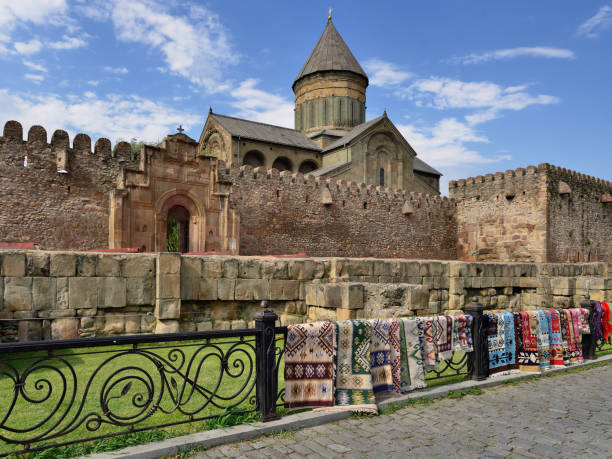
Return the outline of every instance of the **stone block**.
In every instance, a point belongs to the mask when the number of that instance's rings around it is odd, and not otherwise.
[[[296,314],[303,315],[307,314],[308,308],[308,307],[304,301],[296,301],[295,304],[296,310]]]
[[[220,278],[218,281],[217,286],[218,286],[217,290],[218,300],[235,300],[235,290],[236,280],[232,279]]]
[[[467,277],[468,271],[467,263],[463,262],[454,262],[454,261],[449,263],[449,273],[451,277]]]
[[[176,319],[180,318],[181,304],[181,299],[156,299],[156,305],[154,314],[157,319]]]
[[[322,321],[328,320],[331,321],[336,321],[336,308],[327,308],[312,306],[308,307],[308,316],[307,318],[309,322]]]
[[[76,263],[77,259],[75,254],[63,253],[51,253],[50,256],[50,275],[54,277],[71,277],[76,275]]]
[[[50,258],[48,253],[40,252],[28,252],[26,256],[27,269],[27,276],[49,276],[50,272]]]
[[[460,295],[453,294],[449,295],[449,307],[453,309],[462,309],[465,304],[465,295]]]
[[[370,276],[374,275],[374,264],[373,260],[363,259],[350,259],[348,262],[348,268],[349,276]]]
[[[197,296],[196,300],[206,301],[207,300],[218,300],[218,279],[214,278],[207,278],[205,279],[199,279]]]
[[[38,341],[42,340],[42,321],[38,320],[29,320],[27,321],[20,321],[18,325],[18,342]]]
[[[156,323],[157,323],[155,318],[153,314],[152,313],[148,313],[145,315],[141,316],[140,321],[140,325],[141,333],[152,333],[154,330]]]
[[[178,333],[180,330],[180,324],[178,320],[158,320],[155,324],[155,334],[170,333]]]
[[[224,320],[216,320],[213,325],[213,329],[216,330],[228,330],[232,327],[230,321]]]
[[[106,277],[104,278],[100,278],[98,284],[98,307],[103,308],[108,308],[125,307],[127,304],[126,289],[126,279],[119,277]]]
[[[94,255],[77,255],[77,276],[86,277],[96,276],[97,262],[97,257]]]
[[[42,310],[38,311],[38,316],[46,318],[61,318],[74,317],[77,313],[76,309],[53,309],[51,310]]]
[[[202,262],[201,258],[192,256],[186,256],[181,258],[181,268],[180,273],[181,277],[198,278],[202,277]]]
[[[74,309],[79,308],[96,308],[98,305],[98,279],[85,277],[81,278],[73,278],[68,278],[69,284],[69,307]]]
[[[85,329],[91,328],[95,326],[95,322],[94,318],[90,317],[82,317],[80,320],[80,328]]]
[[[118,256],[113,254],[103,254],[98,256],[96,271],[96,276],[101,277],[116,277],[120,276],[121,272],[121,265],[120,260]]]
[[[275,260],[273,261],[263,261],[261,264],[261,268],[262,278],[267,279],[288,279],[288,260]]]
[[[155,295],[154,277],[128,277],[126,280],[126,301],[127,305],[154,305]]]
[[[215,258],[210,259],[205,259],[203,262],[202,274],[204,278],[217,279],[223,277],[224,269],[223,260]]]
[[[157,271],[158,276],[162,274],[180,274],[181,262],[181,255],[177,253],[168,253],[159,253],[157,257]]]
[[[338,284],[310,284],[306,285],[306,303],[309,305],[331,308],[358,309],[363,308],[364,289],[362,284],[346,283],[340,283]]]
[[[504,287],[503,292],[506,295],[512,295],[514,290],[513,287],[509,286],[510,287]]]
[[[59,318],[51,321],[51,339],[57,340],[58,339],[73,339],[79,337],[78,333],[79,325],[79,319],[75,318]]]
[[[102,331],[104,335],[117,335],[125,333],[125,325],[126,319],[124,314],[118,313],[109,313],[104,316],[104,328]]]
[[[25,254],[21,253],[9,253],[2,254],[1,263],[2,261],[1,270],[1,275],[7,277],[24,277],[26,273],[26,261]]]
[[[156,280],[156,298],[160,299],[163,298],[180,298],[181,292],[181,278],[179,274],[166,274],[158,273]]]
[[[141,320],[139,316],[133,315],[129,315],[125,317],[125,334],[139,334],[141,330]]]
[[[284,326],[303,323],[304,322],[304,318],[303,317],[285,313],[280,315],[280,323]]]
[[[337,309],[336,312],[336,318],[335,320],[339,321],[356,319],[357,317],[356,312],[357,314],[357,310],[345,309]]]
[[[538,279],[534,278],[526,277],[521,277],[519,281],[519,287],[524,288],[535,288],[540,287]]]
[[[246,258],[239,261],[239,277],[245,279],[260,279],[260,270],[261,266],[259,260],[254,258]]]
[[[310,280],[314,278],[315,270],[315,263],[311,260],[288,260],[288,275],[289,279],[298,280]]]
[[[295,280],[288,280],[270,279],[270,300],[294,300],[299,299],[299,281]]]
[[[32,277],[4,277],[4,295],[3,308],[7,311],[32,311]]]
[[[238,260],[234,259],[223,259],[223,277],[226,278],[235,279],[238,277],[239,269],[239,265]]]
[[[96,316],[97,314],[97,308],[90,308],[88,309],[78,309],[76,310],[78,316]]]
[[[196,327],[195,323],[188,321],[181,321],[180,324],[180,331],[183,332],[194,332],[196,331]]]
[[[69,278],[64,277],[56,278],[56,300],[55,307],[60,309],[69,308]]]
[[[247,322],[244,320],[241,319],[231,320],[231,329],[234,330],[247,328]]]
[[[35,310],[55,308],[57,293],[56,289],[57,279],[50,277],[34,277],[32,283],[32,287],[33,309]]]
[[[260,300],[269,299],[270,289],[270,285],[269,280],[263,279],[237,279],[235,287],[235,300]]]
[[[196,324],[196,330],[199,332],[206,331],[210,331],[213,329],[213,325],[212,321],[204,321]]]
[[[464,285],[464,278],[460,277],[452,277],[451,276],[450,281],[449,293],[454,294],[461,294],[463,293]]]
[[[404,282],[407,277],[422,277],[421,270],[421,262],[411,261],[409,262],[401,262],[401,271],[402,269],[401,275]]]
[[[139,255],[128,255],[123,262],[121,268],[122,277],[149,277],[155,275],[155,256],[147,255],[137,254]]]

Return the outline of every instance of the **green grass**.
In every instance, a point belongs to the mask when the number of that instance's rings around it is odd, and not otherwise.
[[[449,367],[447,367],[445,371],[441,373],[440,378],[432,380],[433,379],[426,379],[427,387],[435,387],[443,385],[452,384],[466,380],[467,366],[462,369],[463,374],[457,375],[455,370],[454,370]],[[465,353],[461,352],[454,352],[453,357],[453,363],[457,364],[464,357]],[[426,378],[432,378],[438,375],[434,372],[429,370],[426,374]]]
[[[597,351],[596,352],[597,357],[612,354],[612,342],[610,341],[605,343],[601,350]]]
[[[26,378],[24,390],[29,397],[40,399],[49,396],[43,403],[29,403],[20,395],[4,426],[17,429],[34,429],[33,433],[12,433],[2,430],[2,434],[17,441],[43,434],[50,429],[54,433],[64,430],[66,434],[59,437],[31,443],[30,448],[126,432],[122,435],[30,453],[29,458],[67,457],[114,449],[258,420],[259,413],[243,411],[253,409],[255,369],[253,352],[247,343],[233,344],[236,340],[220,339],[212,341],[217,347],[202,348],[203,342],[160,343],[138,346],[146,355],[131,352],[132,346],[63,350],[56,351],[54,360],[44,360],[44,366],[35,363],[47,354],[40,352],[19,355],[20,359],[7,361],[15,368],[12,372],[4,366],[0,367],[0,419],[6,415],[14,394],[14,382],[6,375],[15,371],[20,375],[31,365],[39,367]],[[238,392],[240,403],[230,410],[223,409],[231,402],[216,400],[223,407],[205,406],[206,397],[194,391],[189,398],[191,386],[180,375],[166,371],[163,379],[153,360],[146,357],[153,355],[166,360],[166,370],[172,370],[171,365],[179,368],[182,357],[173,348],[183,351],[185,363],[180,369],[203,387],[220,395],[229,398]],[[124,418],[129,425],[117,426],[107,423],[90,422],[91,431],[87,429],[87,423],[82,423],[74,430],[67,429],[73,419],[95,419],[86,415],[94,412],[106,421],[105,406],[120,421]],[[225,372],[219,381],[222,366],[219,356],[232,348],[236,349],[227,361],[229,370],[235,375],[241,374],[241,361],[253,360],[253,373],[248,375],[248,366],[240,377],[232,378]],[[23,445],[0,441],[0,455],[23,449]],[[157,425],[182,422],[212,416],[212,418],[143,431],[130,432],[132,425],[135,430]],[[157,402],[163,386],[164,393],[158,408],[151,416],[147,414],[152,405]],[[57,413],[41,426],[34,427],[58,406]],[[147,402],[147,384],[154,386],[152,403]],[[183,414],[178,410],[170,394],[181,401],[181,408],[189,414]],[[67,379],[67,396],[62,399],[61,391],[64,386],[62,376]],[[75,387],[70,366],[74,370],[77,382]],[[76,402],[71,406],[68,400],[73,394]],[[197,365],[187,366],[192,356]],[[279,390],[285,385],[280,377]],[[8,360],[17,356],[0,356]],[[46,381],[53,390],[48,395],[48,387]],[[280,375],[284,371],[281,360]],[[246,389],[239,391],[245,383]]]

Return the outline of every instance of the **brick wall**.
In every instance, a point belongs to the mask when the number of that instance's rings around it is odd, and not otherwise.
[[[456,228],[455,209],[451,201],[446,198],[349,182],[322,179],[260,168],[254,170],[247,166],[230,168],[229,175],[232,182],[231,205],[240,213],[240,253],[245,255],[266,254],[283,254],[304,252],[312,256],[362,256],[450,259],[456,259]]]
[[[122,162],[129,161],[129,145],[124,142],[117,145],[115,149],[116,156],[112,157],[110,140],[99,138],[92,153],[90,138],[82,133],[75,136],[71,149],[67,132],[58,130],[53,133],[51,143],[47,143],[47,134],[43,127],[37,126],[30,128],[27,141],[23,140],[22,126],[16,122],[7,122],[4,131],[4,136],[0,138],[0,242],[34,242],[47,249],[87,249],[108,247],[109,193],[114,187]],[[67,174],[58,173],[58,154],[67,156]],[[27,167],[23,164],[27,156]],[[127,157],[124,151],[127,145]]]

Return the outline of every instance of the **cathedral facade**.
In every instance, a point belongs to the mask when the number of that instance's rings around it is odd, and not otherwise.
[[[385,113],[366,122],[366,92],[369,82],[368,77],[336,29],[330,17],[322,34],[292,86],[295,96],[294,129],[286,128],[218,114],[210,111],[199,140],[199,148],[205,155],[217,157],[230,165],[246,165],[345,180],[397,189],[402,189],[438,195],[440,173],[418,158],[417,154]]]

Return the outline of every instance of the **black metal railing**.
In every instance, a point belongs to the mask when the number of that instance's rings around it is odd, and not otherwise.
[[[263,421],[275,419],[282,353],[277,352],[287,327],[275,327],[276,314],[266,310],[256,318],[256,329],[94,338],[40,342],[0,344],[0,437],[5,447],[0,449],[0,455],[16,454],[158,428],[209,420],[226,413],[241,414],[259,411]]]

